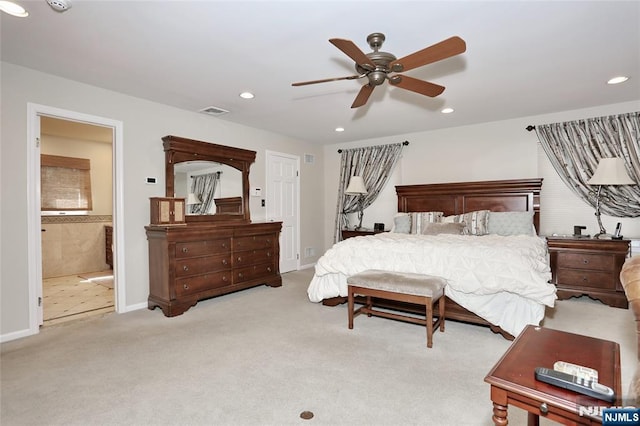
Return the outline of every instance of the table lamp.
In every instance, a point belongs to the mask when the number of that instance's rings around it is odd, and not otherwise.
[[[611,235],[607,234],[601,220],[600,203],[601,205],[601,191],[603,185],[631,185],[636,183],[627,175],[623,159],[618,158],[601,158],[595,172],[591,178],[587,183],[590,185],[597,185],[596,200],[596,212],[595,212],[600,230],[598,234],[593,237],[602,239],[611,238]]]
[[[363,178],[360,176],[352,176],[348,186],[346,190],[345,189],[345,194],[350,195],[354,195],[358,196],[357,201],[358,207],[358,211],[359,225],[354,230],[358,230],[362,228],[363,211],[363,203],[364,195],[367,194],[367,190],[365,186]]]

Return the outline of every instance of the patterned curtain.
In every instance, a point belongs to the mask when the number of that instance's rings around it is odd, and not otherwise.
[[[194,204],[190,206],[190,213],[195,214],[208,214],[214,201],[215,191],[219,181],[221,172],[210,173],[201,175],[193,176],[191,187],[191,193],[195,194],[201,202],[201,204]]]
[[[341,229],[348,227],[347,214],[357,212],[359,207],[358,202],[359,195],[346,195],[345,191],[352,176],[362,176],[368,193],[362,198],[362,208],[364,209],[373,203],[388,180],[390,175],[402,152],[402,143],[341,150],[341,164],[334,234],[334,243],[341,240]]]
[[[616,157],[623,159],[630,178],[638,184],[634,185],[602,186],[601,209],[603,213],[616,217],[640,217],[640,111],[612,116],[608,116],[568,122],[540,125],[536,125],[536,133],[543,148],[554,168],[568,187],[589,205],[595,207],[596,201],[595,192],[597,188],[586,183],[595,172],[600,159]]]

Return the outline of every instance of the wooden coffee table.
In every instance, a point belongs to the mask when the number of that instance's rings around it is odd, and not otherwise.
[[[534,377],[535,367],[553,368],[555,361],[564,361],[596,369],[599,375],[599,382],[613,389],[618,400],[621,396],[620,349],[617,343],[610,341],[530,325],[516,338],[510,347],[485,378],[485,381],[491,385],[491,399],[493,403],[493,420],[496,425],[508,425],[507,414],[508,405],[512,405],[528,411],[528,425],[539,425],[539,416],[564,424],[594,425],[602,422],[601,418],[595,414],[597,407],[607,407],[618,404],[612,404],[538,381]]]

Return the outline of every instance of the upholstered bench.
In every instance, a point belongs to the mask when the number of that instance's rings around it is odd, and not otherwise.
[[[432,348],[433,327],[439,327],[440,331],[444,333],[445,311],[445,304],[444,289],[447,281],[440,277],[411,273],[402,273],[377,270],[367,270],[347,278],[348,290],[348,323],[349,329],[353,329],[353,318],[361,313],[414,323],[427,326],[427,347]],[[372,297],[422,305],[426,308],[424,320],[423,318],[374,309],[372,302]],[[366,297],[365,304],[354,311],[354,298],[356,294]],[[438,317],[434,322],[433,315],[433,305],[439,300],[439,308]]]

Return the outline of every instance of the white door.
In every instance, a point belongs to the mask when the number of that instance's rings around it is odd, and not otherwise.
[[[299,157],[286,154],[266,151],[266,194],[265,198],[266,208],[266,218],[270,221],[282,221],[282,227],[280,238],[280,273],[299,269],[299,263]]]

